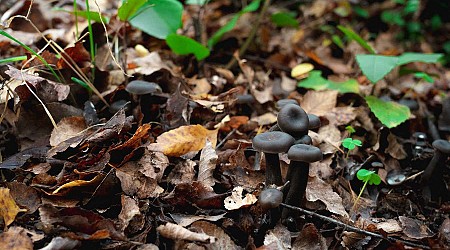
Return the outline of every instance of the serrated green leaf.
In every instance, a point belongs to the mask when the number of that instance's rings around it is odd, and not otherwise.
[[[241,16],[246,13],[255,11],[259,8],[261,0],[255,0],[252,2],[239,12],[235,14],[231,20],[225,25],[220,28],[219,30],[214,33],[208,41],[208,47],[211,49],[216,43],[220,41],[224,34],[232,30],[235,26],[237,22],[240,17]]]
[[[398,57],[392,56],[370,55],[366,55],[362,54],[360,55],[356,55],[356,60],[364,75],[373,83],[375,83],[380,80],[386,75],[395,67],[397,67]]]
[[[118,16],[121,21],[128,21],[130,17],[131,17],[148,1],[146,0],[127,0],[122,2],[124,3],[119,7],[118,12]]]
[[[443,58],[443,54],[438,53],[430,54],[417,53],[407,52],[398,57],[398,60],[397,65],[401,65],[406,64],[412,62],[416,62],[433,63],[437,63],[442,56]]]
[[[279,12],[271,15],[271,20],[276,26],[281,27],[292,27],[297,28],[299,25],[298,21],[295,18],[295,13],[289,12]]]
[[[299,81],[298,85],[299,87],[308,88],[316,90],[322,90],[327,89],[336,90],[341,93],[359,93],[359,86],[358,82],[354,79],[350,79],[344,82],[337,82],[331,81],[326,79],[321,76],[322,72],[318,70],[314,70],[309,73],[309,75],[306,79]]]
[[[173,52],[179,55],[181,55],[194,54],[197,60],[202,60],[207,57],[209,56],[210,52],[206,47],[194,40],[188,37],[180,35],[175,34],[171,34],[166,37],[166,41],[167,45],[171,48]]]
[[[375,50],[361,37],[355,32],[350,28],[339,25],[336,27],[345,34],[349,39],[354,40],[361,46],[371,53],[374,54],[376,54]]]
[[[176,32],[178,28],[180,28],[182,24],[181,21],[182,16],[183,6],[179,1],[175,0],[148,0],[145,4],[141,6],[134,16],[132,16],[130,20],[131,25],[137,28],[150,35],[160,39],[165,39],[168,35]]]
[[[407,120],[410,116],[410,109],[406,106],[390,101],[384,101],[374,96],[366,96],[365,99],[369,107],[374,114],[380,121],[383,124],[389,128],[395,127]]]

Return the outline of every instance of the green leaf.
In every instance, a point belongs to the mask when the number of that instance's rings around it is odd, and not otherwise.
[[[381,183],[381,179],[380,176],[373,171],[368,170],[364,169],[360,169],[357,173],[357,178],[362,181],[364,182],[368,182],[371,185],[376,184],[374,185],[378,185]]]
[[[148,1],[146,0],[128,0],[124,1],[120,8],[118,10],[118,17],[119,17],[121,21],[127,21]]]
[[[353,12],[357,15],[363,18],[369,18],[370,15],[368,11],[359,6],[353,6]]]
[[[397,126],[408,119],[410,116],[410,109],[406,106],[390,101],[384,101],[374,96],[366,96],[365,99],[369,107],[374,114],[380,121],[383,124],[389,128],[392,128]]]
[[[346,139],[342,140],[342,145],[345,149],[346,148],[350,150],[352,150],[357,146],[362,146],[362,142],[360,140],[349,138],[344,138]]]
[[[65,9],[59,8],[55,8],[52,10],[59,11],[60,11],[72,14],[72,15],[76,15],[83,18],[88,19],[88,17],[93,21],[99,23],[100,23],[103,21],[105,23],[109,23],[109,18],[106,17],[101,14],[101,13],[93,11],[69,11]]]
[[[292,27],[297,28],[299,25],[298,21],[295,18],[295,13],[291,12],[279,12],[271,15],[271,20],[276,26],[281,27]]]
[[[209,0],[187,0],[185,3],[189,5],[203,5]]]
[[[443,58],[443,54],[439,53],[430,54],[416,53],[415,53],[408,52],[401,55],[398,60],[397,65],[402,65],[407,64],[411,62],[416,62],[433,63],[437,63],[442,56]]]
[[[422,79],[427,82],[432,83],[434,83],[434,79],[431,76],[424,72],[417,72],[413,75],[416,77]]]
[[[373,83],[375,83],[380,80],[386,75],[395,67],[397,67],[398,57],[391,56],[371,55],[367,55],[361,54],[356,56],[356,60],[364,75]]]
[[[137,28],[150,35],[160,39],[165,39],[168,35],[176,32],[178,28],[180,28],[182,24],[181,22],[183,7],[179,1],[175,0],[150,0],[141,7],[134,16],[132,16],[130,20],[131,25]]]
[[[405,25],[405,21],[402,16],[398,11],[388,10],[386,10],[381,13],[381,17],[382,21],[388,24],[395,24],[400,26],[404,26]]]
[[[374,54],[376,54],[375,50],[362,38],[350,28],[339,25],[336,27],[343,32],[349,39],[354,40],[361,46],[371,53]]]
[[[210,53],[209,49],[204,46],[196,41],[188,37],[180,35],[175,34],[171,34],[166,37],[166,41],[167,45],[171,48],[173,52],[179,55],[181,55],[194,54],[197,60],[202,60],[207,57],[208,57]]]
[[[356,132],[356,130],[350,125],[348,126],[345,127],[345,129],[349,132],[347,133],[352,134]]]
[[[232,30],[235,26],[239,18],[245,13],[256,11],[259,8],[261,0],[254,0],[253,2],[248,5],[243,9],[239,12],[235,14],[231,20],[225,25],[220,28],[219,30],[214,33],[208,41],[208,47],[211,49],[216,43],[220,41],[224,34]]]
[[[331,81],[326,79],[321,76],[322,72],[318,70],[314,70],[310,72],[308,77],[298,83],[298,87],[308,88],[316,90],[322,90],[327,89],[336,90],[341,93],[359,93],[359,86],[358,82],[354,79],[350,79],[344,82],[337,82]]]

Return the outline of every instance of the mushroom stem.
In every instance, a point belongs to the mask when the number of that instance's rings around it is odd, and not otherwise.
[[[434,155],[425,170],[422,176],[422,184],[426,184],[430,183],[431,180],[442,177],[443,171],[445,167],[445,163],[447,159],[448,155],[436,148],[435,147],[435,151]],[[449,142],[444,141],[447,143]]]
[[[278,154],[269,153],[265,153],[266,163],[266,169],[265,174],[266,186],[274,184],[278,186],[279,186],[283,185],[282,178],[282,176],[279,162],[279,158]]]
[[[308,180],[309,172],[309,163],[305,162],[297,161],[291,161],[288,172],[289,174],[286,179],[290,181],[290,186],[285,198],[284,203],[289,205],[298,207],[302,204],[305,194]],[[282,216],[282,221],[284,224],[288,221],[293,221],[296,216],[295,210],[283,209]]]

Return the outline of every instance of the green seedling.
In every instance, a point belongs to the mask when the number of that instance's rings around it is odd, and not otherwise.
[[[354,149],[355,149],[357,145],[358,147],[362,146],[362,142],[360,140],[349,138],[344,138],[346,139],[342,140],[342,146],[347,149],[347,152],[345,158],[348,158],[349,152]]]
[[[355,201],[352,210],[356,207],[356,206],[359,200],[367,185],[367,184],[372,185],[378,185],[381,183],[381,179],[380,176],[373,171],[368,170],[364,169],[360,169],[357,173],[357,178],[362,181],[364,182],[364,184],[360,191],[360,192]]]
[[[350,135],[356,132],[356,130],[350,125],[348,126],[346,126],[345,129],[349,134]]]
[[[93,91],[91,87],[88,84],[81,80],[75,77],[71,77],[71,80],[76,83],[83,87],[83,88],[87,89],[90,95],[91,95]]]

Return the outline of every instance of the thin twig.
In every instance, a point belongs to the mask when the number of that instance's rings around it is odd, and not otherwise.
[[[222,141],[220,141],[220,142],[216,147],[216,149],[220,148],[226,141],[228,138],[236,132],[236,129],[234,129],[226,135],[225,138],[224,137]]]
[[[239,56],[241,56],[245,53],[249,46],[253,41],[255,36],[266,13],[271,1],[269,0],[265,0],[263,6],[257,19],[256,23],[252,28],[249,35],[242,46],[241,47],[239,51]],[[234,66],[236,62],[236,58],[233,57],[226,66],[226,69],[229,69]]]
[[[397,241],[409,246],[413,247],[426,249],[430,249],[430,247],[423,245],[418,244],[389,236],[386,237],[380,234],[379,234],[362,229],[349,225],[337,220],[318,214],[314,212],[297,207],[281,203],[281,206],[291,209],[296,210],[300,212],[323,220],[337,225],[343,227],[345,230],[363,234],[374,237],[386,240],[393,242]]]

